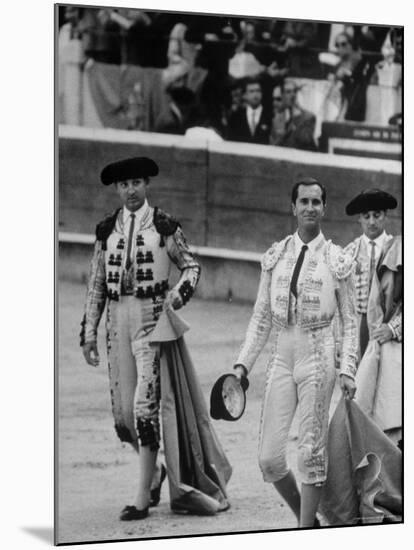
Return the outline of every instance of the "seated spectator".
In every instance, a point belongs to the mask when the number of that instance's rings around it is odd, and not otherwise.
[[[271,119],[271,114],[262,106],[262,90],[260,80],[252,78],[245,80],[243,88],[245,106],[239,109],[230,116],[228,123],[228,139],[233,141],[254,143],[261,144],[268,144]]]
[[[315,115],[299,106],[297,102],[297,87],[294,81],[286,79],[282,86],[275,87],[273,91],[273,116],[270,137],[270,144],[274,145],[294,148],[313,151],[317,149],[314,138],[316,119]]]
[[[184,134],[193,119],[195,107],[196,97],[193,91],[186,87],[180,87],[170,86],[166,89],[170,99],[167,107],[160,113],[155,123],[154,132],[173,134]]]

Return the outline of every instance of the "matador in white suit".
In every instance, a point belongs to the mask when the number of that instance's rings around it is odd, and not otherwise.
[[[326,189],[314,178],[303,178],[294,185],[291,198],[293,213],[297,220],[297,232],[274,244],[265,254],[262,260],[262,273],[256,302],[244,342],[234,368],[238,377],[248,375],[273,328],[273,349],[267,368],[266,384],[260,428],[259,463],[265,481],[271,482],[287,502],[298,519],[300,527],[319,526],[316,514],[322,486],[327,476],[326,444],[329,408],[336,378],[334,317],[338,311],[341,329],[340,385],[346,398],[354,398],[356,387],[354,382],[358,353],[358,336],[352,273],[354,263],[339,247],[326,240],[321,232],[320,224],[325,212],[326,202]],[[295,479],[286,462],[286,449],[289,430],[297,407],[299,412],[298,467],[302,482],[300,495]]]

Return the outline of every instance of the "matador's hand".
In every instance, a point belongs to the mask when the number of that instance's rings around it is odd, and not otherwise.
[[[373,332],[373,336],[381,345],[388,341],[392,339],[393,335],[391,328],[386,324],[382,324],[380,327]]]
[[[182,298],[180,294],[177,289],[172,289],[168,294],[166,300],[168,306],[169,303],[174,310],[178,310],[179,309],[183,306],[183,302]]]
[[[100,360],[96,342],[88,342],[83,345],[83,354],[87,363],[90,365],[95,367],[99,365]]]
[[[356,385],[354,380],[350,377],[344,374],[340,374],[340,386],[343,393],[344,398],[352,400],[354,398],[356,390]]]
[[[236,364],[233,369],[234,371],[234,373],[239,380],[240,380],[244,377],[247,377],[247,371],[244,365],[238,364]]]

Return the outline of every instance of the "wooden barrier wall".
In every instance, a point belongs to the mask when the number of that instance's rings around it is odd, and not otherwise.
[[[58,164],[59,184],[59,230],[67,232],[93,233],[96,223],[118,204],[115,189],[100,184],[99,173],[106,163],[130,156],[149,155],[160,165],[160,175],[152,180],[149,191],[149,201],[172,213],[180,220],[191,244],[257,252],[263,252],[272,243],[295,229],[295,221],[291,214],[290,188],[297,177],[306,175],[318,178],[327,188],[328,206],[323,227],[324,235],[342,246],[359,234],[359,226],[354,219],[346,216],[344,210],[346,203],[361,190],[370,187],[377,187],[395,194],[399,203],[398,209],[390,214],[388,229],[393,234],[401,233],[401,200],[402,196],[401,163],[394,161],[348,157],[265,146],[224,142],[207,143],[190,141],[183,137],[105,129],[90,129],[62,126],[59,130]]]

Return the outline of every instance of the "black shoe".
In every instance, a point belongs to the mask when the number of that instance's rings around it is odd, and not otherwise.
[[[160,481],[158,486],[150,491],[150,501],[149,506],[152,507],[156,506],[159,504],[162,484],[166,477],[167,473],[167,471],[163,463],[161,466]]]
[[[127,505],[121,512],[120,516],[120,520],[123,521],[139,520],[144,519],[148,516],[148,513],[149,507],[147,507],[142,510],[137,509],[135,506],[131,506]]]
[[[321,526],[319,519],[316,517],[315,516],[314,525],[313,523],[313,528],[320,528]]]

